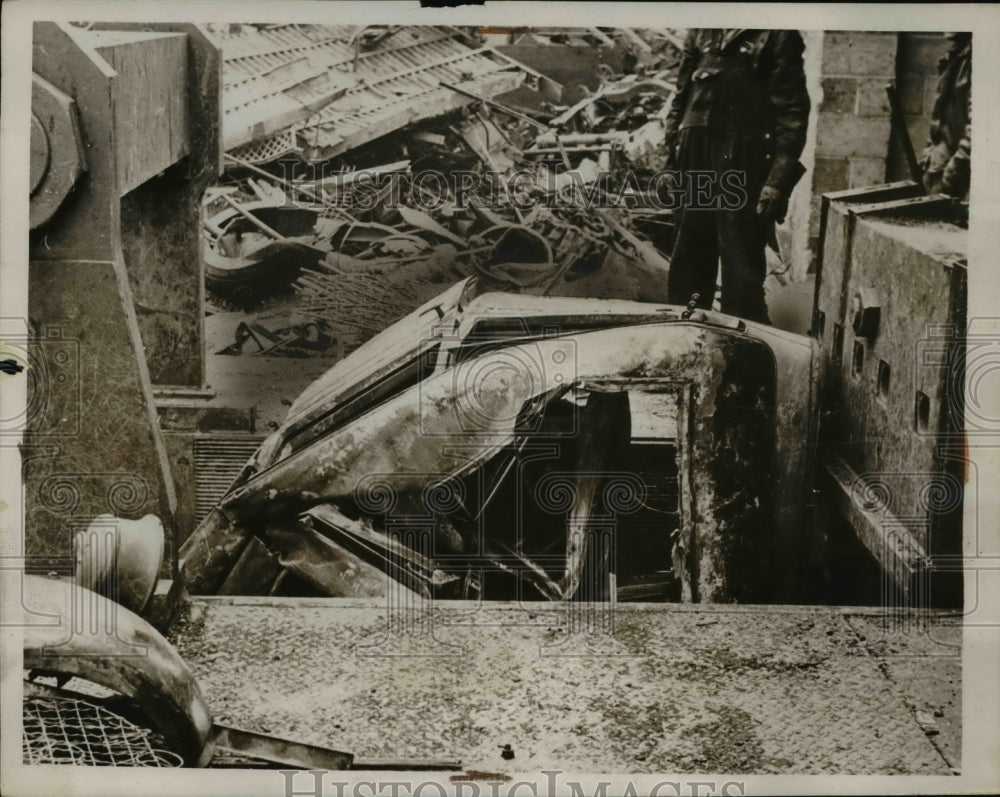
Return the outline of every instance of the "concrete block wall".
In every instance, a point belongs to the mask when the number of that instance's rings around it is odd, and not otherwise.
[[[898,34],[877,32],[829,31],[824,34],[820,68],[821,97],[812,98],[818,106],[816,121],[814,159],[807,180],[811,180],[812,197],[809,222],[809,250],[815,254],[819,228],[819,203],[822,193],[884,182],[891,135],[891,116],[885,89],[887,84],[895,80]]]
[[[891,129],[891,115],[884,87],[891,81],[896,84],[911,141],[918,157],[926,142],[936,91],[938,62],[950,48],[950,43],[941,32],[884,33],[878,32],[825,31],[806,34],[806,69],[814,111],[810,124],[810,138],[802,159],[809,171],[803,181],[808,188],[808,201],[794,194],[788,226],[793,245],[792,279],[803,279],[814,265],[819,231],[819,206],[822,193],[911,178],[903,150]]]
[[[918,158],[926,142],[935,98],[938,75],[938,62],[948,51],[950,44],[942,32],[899,33],[897,60],[897,87],[909,134]],[[895,137],[890,145],[886,174],[889,180],[911,179],[902,148]]]

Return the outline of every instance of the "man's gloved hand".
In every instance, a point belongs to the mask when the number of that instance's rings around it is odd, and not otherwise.
[[[760,193],[756,209],[757,214],[766,220],[780,224],[784,221],[788,210],[788,197],[778,189],[772,186],[764,186]]]
[[[677,210],[683,205],[682,188],[682,174],[670,163],[656,177],[655,188],[661,209]]]

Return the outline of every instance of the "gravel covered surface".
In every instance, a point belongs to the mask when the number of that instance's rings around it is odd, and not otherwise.
[[[960,688],[960,665],[922,657],[888,667],[879,655],[877,627],[833,608],[675,607],[619,607],[613,637],[601,632],[568,634],[565,610],[549,607],[527,611],[512,605],[438,608],[432,618],[414,614],[388,629],[384,605],[349,600],[237,599],[195,600],[172,636],[197,677],[217,721],[354,752],[357,757],[459,759],[465,768],[494,772],[552,769],[640,773],[673,772],[890,774],[949,774],[957,764],[957,747],[941,744],[961,729],[944,724],[931,736],[918,720],[916,702],[946,706]],[[913,638],[902,636],[893,642],[897,654]],[[515,758],[503,760],[501,746],[510,744]]]

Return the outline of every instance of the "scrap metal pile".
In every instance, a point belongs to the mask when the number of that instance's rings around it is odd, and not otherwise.
[[[662,163],[661,141],[682,37],[671,31],[643,37],[602,34],[609,42],[638,50],[625,75],[600,64],[597,89],[572,92],[481,43],[474,31],[435,27],[372,28],[284,25],[213,27],[224,53],[226,180],[205,196],[203,222],[210,309],[238,311],[225,316],[230,329],[216,341],[215,353],[305,356],[317,353],[341,357],[458,279],[474,275],[493,289],[545,295],[665,301],[671,215],[650,196],[647,179]],[[497,98],[525,82],[539,91],[533,108]]]

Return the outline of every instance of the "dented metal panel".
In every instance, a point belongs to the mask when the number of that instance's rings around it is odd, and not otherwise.
[[[418,313],[383,333],[398,342],[385,361],[359,368],[345,360],[306,392],[255,458],[253,466],[185,546],[182,571],[192,591],[213,591],[255,530],[272,523],[284,523],[321,504],[341,507],[370,534],[404,534],[431,561],[414,563],[431,591],[452,579],[438,575],[485,567],[522,573],[545,598],[564,598],[582,595],[584,575],[616,570],[610,551],[623,558],[622,517],[638,510],[644,485],[637,486],[628,460],[636,454],[630,400],[649,411],[647,393],[663,406],[663,443],[676,451],[676,470],[664,464],[662,478],[677,480],[677,506],[666,511],[662,560],[651,572],[668,570],[680,601],[762,600],[787,586],[771,571],[781,569],[781,547],[798,547],[808,491],[775,491],[786,477],[806,487],[812,429],[811,387],[816,377],[812,344],[806,339],[705,312],[681,321],[679,308],[618,301],[604,302],[486,294],[461,306],[454,296],[469,287],[457,286],[429,322]],[[399,384],[378,383],[375,375],[421,350],[420,329],[436,331],[437,350]],[[528,477],[533,448],[547,446],[549,463]],[[346,542],[343,520],[327,525]],[[366,405],[366,388],[377,400]],[[377,337],[370,345],[385,353]],[[534,489],[530,502],[520,491]]]

